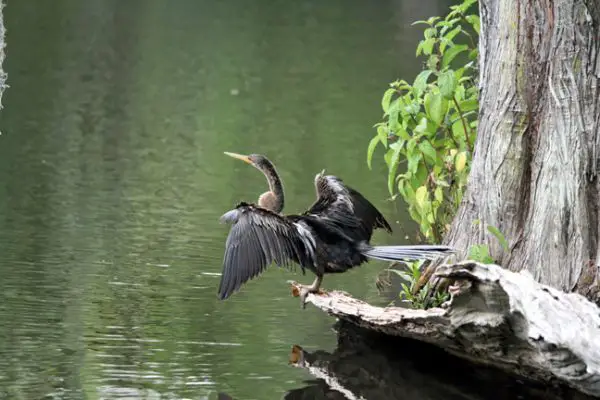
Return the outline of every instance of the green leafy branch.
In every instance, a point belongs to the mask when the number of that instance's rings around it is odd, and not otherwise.
[[[414,24],[425,24],[424,39],[420,41],[416,51],[417,56],[426,56],[425,69],[419,73],[412,84],[404,80],[393,81],[382,97],[383,120],[375,125],[377,133],[370,141],[367,153],[367,161],[370,169],[375,150],[381,144],[386,150],[384,157],[388,170],[388,191],[395,198],[399,193],[407,203],[410,215],[419,224],[421,232],[428,241],[440,242],[461,201],[468,174],[476,135],[478,103],[476,38],[479,34],[479,16],[468,13],[477,0],[466,0],[454,6],[445,18],[433,17]],[[461,37],[468,43],[458,42]]]

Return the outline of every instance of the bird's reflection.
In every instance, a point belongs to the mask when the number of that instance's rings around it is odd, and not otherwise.
[[[335,325],[338,332],[338,348],[332,353],[321,351],[308,351],[297,345],[293,346],[289,361],[291,365],[306,369],[317,379],[305,382],[307,386],[286,392],[284,400],[318,399],[347,399],[351,400],[368,399],[442,400],[463,399],[474,400],[495,398],[504,399],[586,400],[592,398],[558,384],[546,385],[520,380],[509,374],[487,367],[470,364],[436,347],[407,339],[397,338],[361,329],[347,322],[339,322]]]

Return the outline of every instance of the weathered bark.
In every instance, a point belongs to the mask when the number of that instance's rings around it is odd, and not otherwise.
[[[576,290],[597,301],[600,260],[597,256],[599,233],[598,209],[599,205],[600,109],[599,87],[600,67],[600,7],[595,0],[480,0],[481,28],[480,45],[480,109],[478,134],[466,193],[446,240],[450,244],[465,251],[473,244],[488,243],[492,255],[500,265],[514,271],[527,268],[538,281],[566,291]],[[496,226],[509,241],[510,252],[505,252],[495,238],[486,231],[487,225]]]
[[[600,308],[577,293],[568,294],[536,282],[529,272],[517,273],[511,272],[499,266],[466,262],[454,265],[444,265],[438,268],[437,274],[456,281],[457,285],[452,288],[450,300],[446,309],[434,308],[427,310],[418,310],[393,307],[384,308],[376,307],[355,299],[341,292],[331,292],[325,295],[310,295],[307,300],[324,311],[366,329],[390,335],[407,337],[434,344],[460,357],[476,363],[491,365],[530,379],[549,383],[559,380],[586,394],[600,396]]]

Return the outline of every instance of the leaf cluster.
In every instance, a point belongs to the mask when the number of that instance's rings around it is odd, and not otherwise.
[[[476,133],[478,104],[477,71],[478,50],[475,43],[479,33],[479,17],[470,10],[477,0],[464,0],[461,4],[453,6],[445,18],[435,17],[414,24],[425,24],[424,37],[417,46],[416,55],[426,57],[424,67],[411,84],[405,80],[393,81],[382,97],[383,120],[375,125],[377,132],[368,145],[367,160],[370,169],[375,150],[381,145],[385,148],[384,159],[388,168],[388,189],[392,198],[400,195],[406,201],[411,218],[419,224],[421,234],[430,242],[440,242],[461,201],[469,170]]]
[[[406,271],[395,269],[388,269],[402,277],[406,282],[401,283],[401,287],[399,295],[402,300],[411,303],[411,307],[422,309],[428,307],[438,307],[443,303],[449,299],[449,294],[444,292],[436,292],[433,298],[429,297],[430,288],[428,283],[414,293],[421,276],[422,267],[424,260],[417,261],[406,263]]]

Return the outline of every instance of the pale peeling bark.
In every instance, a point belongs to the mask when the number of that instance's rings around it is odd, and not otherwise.
[[[355,299],[342,292],[333,292],[323,295],[309,295],[308,301],[325,312],[369,330],[396,336],[408,337],[437,345],[458,356],[476,363],[491,365],[527,378],[544,382],[560,381],[586,394],[600,397],[600,308],[577,293],[568,294],[538,283],[528,272],[514,273],[496,265],[486,265],[469,262],[443,266],[438,267],[437,274],[458,282],[451,290],[452,296],[445,309],[418,310],[393,307],[376,307]]]
[[[598,276],[599,201],[600,113],[599,85],[600,69],[600,9],[593,0],[480,0],[481,25],[480,50],[480,110],[478,135],[466,194],[445,242],[465,251],[473,244],[489,244],[492,255],[499,264],[514,271],[527,268],[538,281],[568,291],[575,289],[596,300]],[[497,240],[486,230],[487,225],[495,226],[504,234],[511,250],[505,253]]]

